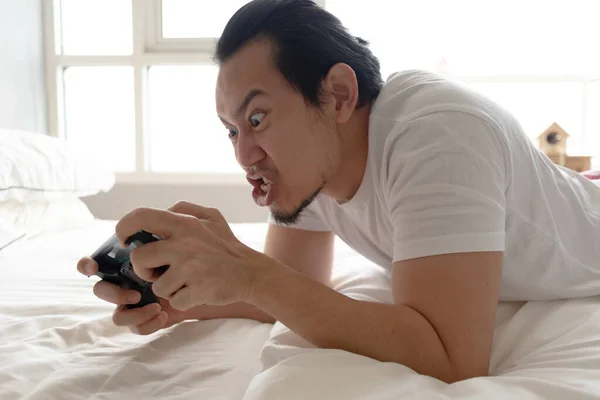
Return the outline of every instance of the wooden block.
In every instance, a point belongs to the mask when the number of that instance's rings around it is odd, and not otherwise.
[[[591,156],[567,156],[565,160],[565,164],[564,166],[577,172],[582,172],[587,171],[591,169]]]

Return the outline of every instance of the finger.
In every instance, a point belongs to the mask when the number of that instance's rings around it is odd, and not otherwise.
[[[115,284],[104,280],[100,280],[93,286],[93,293],[99,298],[110,303],[122,305],[125,304],[137,304],[141,299],[140,293],[135,290],[122,288]]]
[[[161,311],[161,306],[156,303],[152,303],[140,308],[127,309],[124,305],[119,305],[115,310],[112,317],[114,325],[121,326],[137,326],[146,323],[156,317]]]
[[[153,333],[165,327],[168,319],[168,315],[165,311],[161,311],[160,313],[153,318],[147,322],[140,325],[132,326],[130,329],[135,333],[142,335],[148,335]]]
[[[190,215],[202,220],[207,220],[216,222],[219,221],[225,221],[225,220],[221,213],[217,208],[211,207],[207,207],[192,203],[184,201],[180,201],[168,209],[171,211],[177,213]]]
[[[204,232],[206,234],[219,236],[218,232],[225,234],[233,235],[233,234],[225,218],[217,208],[203,206],[183,201],[181,201],[169,208],[169,210],[179,214],[190,216],[191,219],[187,220],[186,226],[198,233]],[[182,227],[184,222],[182,221]]]
[[[185,285],[187,277],[181,270],[177,269],[170,268],[165,271],[153,284],[152,289],[156,296],[167,299],[169,299],[178,291]]]
[[[194,306],[193,301],[193,295],[192,297],[193,292],[190,288],[186,286],[175,293],[169,300],[171,306],[175,309],[182,311],[192,308]]]
[[[121,246],[126,248],[126,240],[138,231],[143,230],[165,238],[171,237],[178,224],[178,215],[166,210],[143,207],[134,210],[128,213],[116,224],[115,231],[116,235],[119,240]]]
[[[155,281],[159,275],[155,269],[166,265],[170,265],[175,261],[176,255],[173,251],[171,242],[166,240],[162,240],[155,242],[147,243],[132,250],[130,254],[130,259],[135,273],[141,278],[147,281]]]
[[[95,275],[98,271],[98,266],[95,260],[94,261],[91,257],[87,257],[87,256],[80,259],[77,264],[77,270],[82,274],[88,276]]]

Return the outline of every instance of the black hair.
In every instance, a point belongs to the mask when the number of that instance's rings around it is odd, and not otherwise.
[[[245,5],[236,12],[227,23],[217,43],[214,59],[218,64],[222,65],[241,48],[254,39],[267,38],[274,44],[274,63],[283,76],[305,99],[310,104],[316,107],[322,105],[321,92],[321,82],[335,63],[345,63],[353,69],[357,79],[359,94],[357,107],[371,103],[376,99],[383,85],[379,61],[370,50],[367,41],[351,35],[338,18],[310,0],[254,0]]]

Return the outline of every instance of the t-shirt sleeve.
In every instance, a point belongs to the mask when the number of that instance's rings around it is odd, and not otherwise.
[[[320,208],[318,204],[318,198],[302,211],[297,222],[293,224],[285,224],[277,222],[269,212],[267,223],[271,224],[312,231],[331,231],[331,229],[319,212]]]
[[[450,253],[486,251],[503,251],[505,247],[505,213],[508,166],[505,136],[484,119],[464,112],[443,111],[429,114],[414,119],[406,123],[389,137],[384,148],[384,181],[388,210],[393,226],[393,261]]]

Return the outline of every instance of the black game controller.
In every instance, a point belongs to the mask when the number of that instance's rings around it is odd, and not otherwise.
[[[91,256],[98,265],[98,271],[96,275],[102,279],[115,284],[123,288],[137,290],[141,295],[141,300],[136,304],[126,306],[129,308],[137,308],[153,303],[158,303],[158,299],[152,291],[152,283],[142,279],[134,272],[132,264],[130,260],[130,254],[133,249],[144,244],[161,240],[161,238],[155,235],[145,231],[139,231],[127,239],[126,244],[128,248],[121,247],[118,238],[114,234],[97,250]],[[157,268],[163,272],[169,267],[167,265]]]

